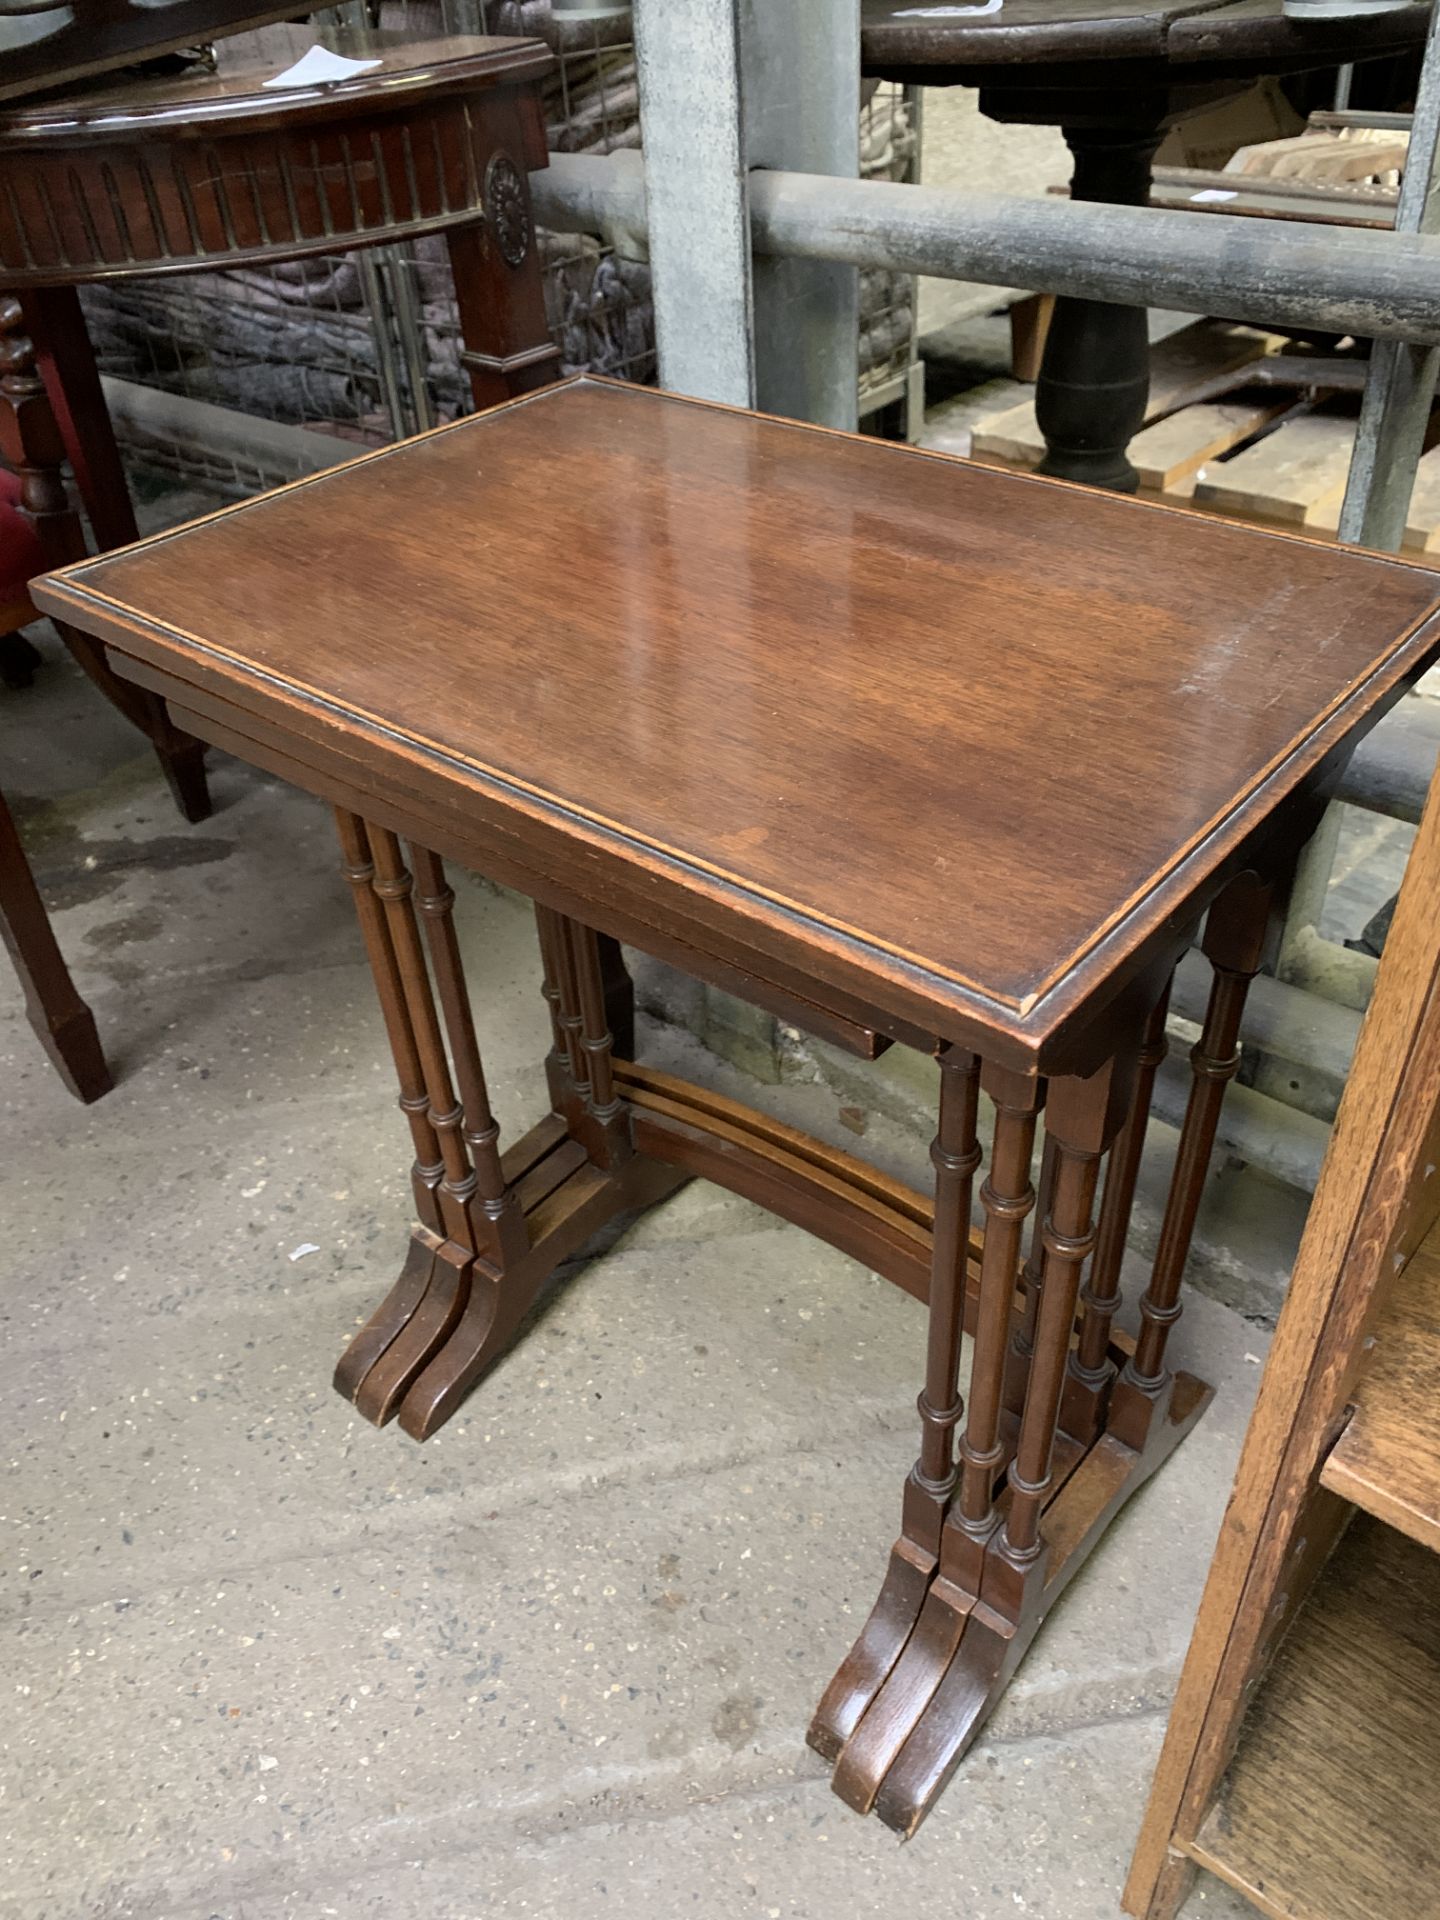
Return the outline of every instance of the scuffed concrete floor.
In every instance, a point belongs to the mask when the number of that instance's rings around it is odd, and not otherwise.
[[[4,1608],[0,1914],[7,1920],[465,1919],[492,1915],[817,1920],[918,1910],[984,1920],[1111,1920],[1257,1375],[1262,1338],[1233,1312],[1197,1296],[1176,1337],[1180,1355],[1219,1384],[1218,1402],[1169,1468],[1134,1502],[1048,1624],[995,1721],[919,1839],[908,1847],[840,1806],[802,1736],[811,1708],[874,1598],[912,1453],[923,1322],[918,1307],[840,1255],[714,1188],[695,1184],[572,1275],[458,1418],[427,1446],[366,1426],[328,1387],[334,1357],[393,1277],[406,1240],[408,1155],[382,1035],[323,808],[229,760],[214,759],[215,818],[184,827],[136,738],[69,669],[46,631],[47,666],[31,692],[0,697],[0,770],[119,1082],[90,1110],[68,1099],[32,1042],[10,971],[0,966],[0,1207],[3,1211]],[[497,1108],[511,1137],[541,1112],[544,1033],[529,915],[519,901],[461,879],[459,911]],[[791,1117],[845,1140],[835,1092],[819,1085],[762,1090]],[[646,1025],[648,1055],[731,1087],[738,1079],[683,1034]],[[1189,1916],[1249,1913],[1213,1882],[1192,1896]],[[865,1149],[898,1162],[912,1150],[870,1115]]]

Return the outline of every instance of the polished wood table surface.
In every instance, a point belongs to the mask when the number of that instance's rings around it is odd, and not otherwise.
[[[553,1268],[608,1218],[703,1173],[826,1237],[930,1304],[916,1459],[877,1607],[824,1695],[809,1734],[848,1803],[913,1832],[997,1700],[1045,1613],[1115,1512],[1200,1416],[1210,1389],[1164,1359],[1245,997],[1294,861],[1355,741],[1440,652],[1435,576],[1397,562],[591,378],[555,387],[41,582],[39,604],[94,637],[187,728],[331,800],[378,987],[414,1150],[415,1232],[401,1277],[340,1362],[336,1384],[371,1418],[432,1434],[504,1349]],[[617,1056],[598,932],[618,936],[867,1055],[897,1041],[937,1056],[941,1083],[933,1195],[922,1195],[751,1110]],[[439,857],[455,858],[535,898],[552,1035],[549,1119],[501,1153]],[[1163,1230],[1133,1339],[1115,1328],[1120,1270],[1173,970],[1202,921],[1214,978]],[[960,1331],[975,1337],[967,1400],[959,1395]],[[995,1108],[987,1157],[977,1127],[982,1088]]]
[[[981,112],[998,121],[1061,127],[1073,158],[1071,197],[1122,205],[1149,203],[1154,154],[1169,127],[1242,93],[1264,75],[1294,75],[1334,65],[1418,53],[1428,30],[1430,7],[1413,3],[1399,9],[1306,19],[1287,15],[1282,0],[1010,0],[988,15],[917,6],[906,0],[862,0],[863,72],[920,86],[957,85],[978,89]],[[1149,383],[1148,331],[1145,310],[1066,296],[1056,302],[1036,385],[1036,413],[1047,446],[1043,472],[1121,491],[1135,491],[1139,477],[1125,450],[1144,420]]]

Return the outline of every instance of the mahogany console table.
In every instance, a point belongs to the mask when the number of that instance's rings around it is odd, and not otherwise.
[[[460,36],[415,43],[393,33],[325,35],[331,50],[377,64],[346,79],[277,90],[265,87],[283,61],[191,76],[101,81],[0,112],[0,451],[21,480],[21,497],[55,566],[82,555],[86,544],[61,474],[68,457],[98,546],[105,550],[135,540],[136,524],[78,299],[78,286],[102,280],[271,263],[444,231],[453,271],[466,364],[477,407],[494,404],[552,378],[559,352],[548,332],[527,175],[548,162],[539,83],[553,62],[547,45],[535,39]],[[151,739],[181,811],[196,820],[209,810],[200,744],[175,727],[160,701],[114,676],[102,647],[62,629],[86,672]]]
[[[1440,582],[1405,564],[592,378],[566,383],[41,582],[38,603],[108,646],[131,681],[169,702],[180,724],[333,802],[413,1142],[416,1225],[400,1278],[340,1362],[335,1383],[371,1419],[431,1435],[502,1353],[550,1272],[605,1220],[702,1173],[828,1238],[930,1305],[918,1457],[900,1496],[900,1530],[874,1611],[823,1697],[809,1734],[848,1803],[912,1833],[980,1727],[1052,1603],[1116,1511],[1199,1417],[1210,1388],[1166,1366],[1166,1344],[1249,979],[1261,963],[1275,900],[1352,744],[1440,652]],[[606,1021],[596,928],[630,941],[866,1055],[898,1042],[939,1058],[933,1199],[748,1109],[616,1055]],[[549,1117],[502,1154],[450,915],[442,854],[534,896],[552,1030]],[[1203,918],[1214,983],[1159,1250],[1132,1340],[1116,1330],[1117,1284],[1173,970]],[[996,1113],[984,1176],[977,1117],[982,1088]],[[975,1337],[967,1407],[957,1381],[962,1327]],[[890,645],[897,592],[907,615],[903,669]],[[1037,1209],[1031,1159],[1044,1136]]]

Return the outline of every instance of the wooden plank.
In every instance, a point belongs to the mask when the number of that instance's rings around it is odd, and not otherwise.
[[[1436,447],[1422,456],[1417,468],[1403,543],[1404,551],[1429,554],[1440,551],[1440,447]]]
[[[1422,456],[1418,465],[1403,541],[1403,550],[1425,564],[1440,556],[1440,446]],[[1308,525],[1316,531],[1337,534],[1344,491],[1322,502]]]
[[[1151,386],[1146,420],[1153,420],[1182,406],[1186,393],[1213,378],[1264,357],[1279,343],[1275,336],[1207,319],[1185,328],[1156,344],[1151,354]],[[977,456],[999,459],[1018,466],[1032,467],[1044,454],[1044,441],[1036,422],[1033,399],[973,424],[972,449]]]
[[[1368,179],[1381,173],[1403,170],[1408,152],[1408,134],[1389,134],[1377,139],[1359,139],[1350,134],[1330,134],[1307,131],[1303,134],[1239,149],[1227,164],[1225,173],[1250,178],[1300,179],[1326,183]]]
[[[1335,415],[1301,415],[1229,461],[1219,462],[1202,475],[1195,490],[1195,502],[1228,514],[1297,526],[1315,525],[1325,503],[1343,495],[1354,437],[1354,423]]]
[[[1322,1468],[1322,1484],[1436,1552],[1440,1552],[1440,1231],[1433,1231],[1401,1276],[1377,1328],[1375,1347],[1358,1389],[1355,1413]]]
[[[1030,402],[1033,389],[1030,384],[1009,378],[995,378],[928,409],[919,444],[927,448],[968,457],[974,453],[973,438],[977,425],[990,422]]]
[[[1145,490],[1173,491],[1180,480],[1242,442],[1280,414],[1291,402],[1291,396],[1272,393],[1249,401],[1241,399],[1219,403],[1203,403],[1182,409],[1147,427],[1129,444],[1128,456],[1140,475],[1140,486]]]
[[[1210,1817],[1186,1851],[1246,1893],[1264,1912],[1292,1920],[1436,1920],[1440,1913],[1440,1824],[1436,1817],[1435,1783],[1440,1777],[1440,1587],[1433,1558],[1418,1545],[1367,1517],[1357,1519],[1333,1555],[1282,1645],[1251,1709]]]

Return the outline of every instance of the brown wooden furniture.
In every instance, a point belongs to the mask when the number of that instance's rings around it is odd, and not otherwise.
[[[128,677],[171,703],[179,723],[333,801],[413,1140],[417,1226],[400,1280],[341,1361],[336,1383],[369,1418],[432,1434],[506,1346],[549,1273],[607,1218],[702,1173],[812,1229],[930,1304],[919,1457],[901,1496],[901,1530],[876,1609],[823,1699],[810,1734],[846,1800],[911,1833],[934,1801],[1052,1604],[1112,1515],[1198,1418],[1210,1389],[1166,1366],[1166,1343],[1245,999],[1278,894],[1352,743],[1440,651],[1435,577],[1409,567],[632,387],[572,381],[45,582],[42,605],[114,649]],[[603,1004],[597,926],[868,1055],[894,1042],[936,1054],[941,1084],[933,1201],[761,1115],[614,1055]],[[535,897],[552,1029],[550,1117],[501,1154],[438,855],[455,858]],[[1203,917],[1214,979],[1165,1227],[1134,1342],[1116,1333],[1117,1282],[1173,968]],[[984,1181],[976,1108],[983,1087],[997,1114]],[[896,593],[904,594],[907,664],[897,675],[891,640]],[[956,1381],[962,1324],[976,1339],[966,1407]],[[405,609],[404,654],[374,607]],[[1030,1162],[1044,1134],[1038,1210]]]
[[[136,539],[137,528],[75,289],[100,279],[277,262],[443,230],[455,279],[466,365],[479,407],[522,393],[552,376],[558,352],[548,332],[527,175],[547,162],[539,83],[552,61],[541,40],[458,37],[413,44],[394,34],[323,36],[333,50],[380,65],[346,80],[299,88],[265,89],[277,66],[252,65],[220,75],[113,82],[0,112],[0,288],[19,298],[0,299],[0,451],[23,481],[22,497],[56,566],[85,553],[84,537],[63,483],[67,455],[98,547],[108,549]],[[170,723],[161,701],[116,679],[100,646],[67,631],[80,664],[153,742],[178,805],[191,820],[208,813],[201,746]]]
[[[1149,1920],[1170,1920],[1198,1865],[1220,1875],[1274,1920],[1434,1920],[1440,1913],[1440,1561],[1440,1299],[1440,926],[1440,782],[1434,784],[1415,843],[1297,1264],[1250,1424],[1125,1892],[1126,1909]]]
[[[7,804],[0,793],[0,936],[16,969],[25,997],[27,1017],[44,1051],[69,1090],[87,1104],[109,1091],[112,1084],[91,1012],[75,988],[59,948]]]
[[[8,806],[0,792],[0,936],[15,965],[25,996],[28,1018],[48,1057],[71,1091],[87,1103],[109,1090],[111,1082],[91,1013],[77,993],[57,943]],[[0,469],[0,649],[8,641],[23,640],[19,630],[38,617],[29,593],[30,580],[44,567],[44,554],[35,532],[15,503],[19,489],[12,476]],[[7,685],[26,685],[39,655],[24,641],[20,650],[1,656]]]
[[[65,86],[89,74],[213,40],[224,34],[286,17],[284,6],[256,4],[256,0],[167,0],[163,7],[133,5],[133,0],[81,0],[78,5],[55,5],[52,0],[5,0],[0,9],[0,99]]]
[[[911,0],[862,0],[863,72],[915,85],[978,87],[981,111],[999,121],[1060,126],[1073,155],[1072,197],[1141,206],[1150,200],[1152,159],[1168,127],[1243,91],[1263,75],[1288,74],[1420,48],[1430,12],[1423,4],[1377,14],[1302,21],[1284,14],[1283,0],[1009,0],[993,14],[967,15],[914,6]],[[1037,378],[1036,408],[1047,445],[1042,472],[1117,490],[1134,491],[1140,480],[1125,451],[1144,421],[1149,377],[1147,320],[1144,310],[1066,296],[1057,300]]]

